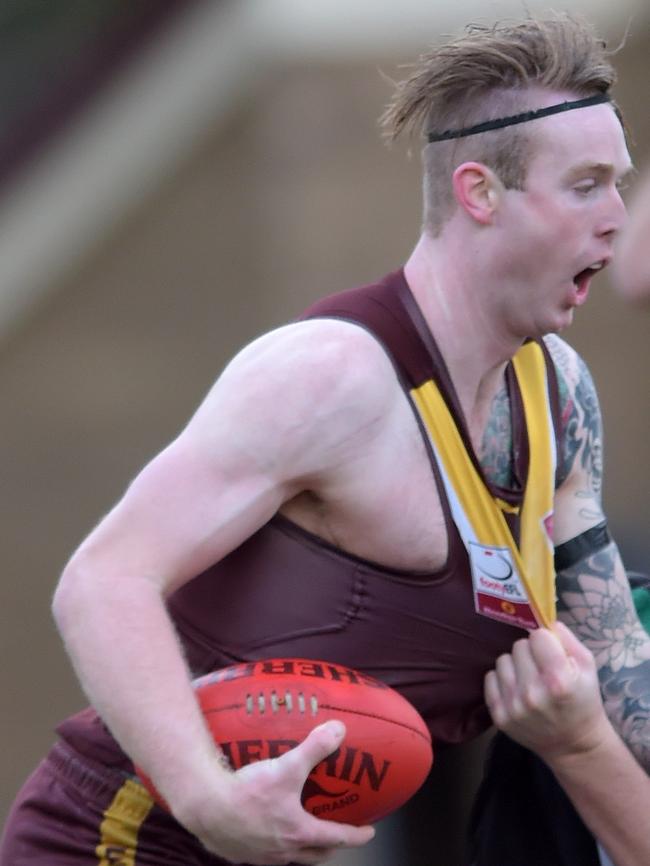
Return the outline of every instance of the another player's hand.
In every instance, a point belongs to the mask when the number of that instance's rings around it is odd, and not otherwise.
[[[370,827],[358,827],[317,819],[305,810],[301,803],[302,788],[312,768],[338,748],[345,734],[344,724],[337,722],[328,722],[313,730],[299,746],[274,759],[252,763],[235,772],[221,773],[212,796],[192,805],[191,814],[176,815],[208,850],[234,863],[263,864],[270,866],[289,863],[312,864],[323,862],[341,848],[362,846],[373,838],[374,830]]]
[[[532,632],[528,638],[515,642],[511,653],[498,657],[494,670],[485,677],[485,699],[495,725],[518,742],[547,758],[589,750],[599,744],[606,720],[601,700],[595,663],[592,655],[562,623],[555,623],[553,630],[541,629]]]

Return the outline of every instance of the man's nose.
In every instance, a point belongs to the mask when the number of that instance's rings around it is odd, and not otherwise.
[[[618,188],[613,187],[607,199],[602,218],[598,224],[597,229],[597,235],[600,237],[612,237],[619,233],[624,226],[627,220],[627,210]]]

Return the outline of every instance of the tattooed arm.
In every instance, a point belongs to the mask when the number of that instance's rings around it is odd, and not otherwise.
[[[495,725],[513,739],[536,752],[553,772],[585,822],[609,854],[616,866],[647,866],[650,862],[650,834],[647,830],[647,805],[650,798],[650,779],[618,735],[606,716],[600,696],[595,660],[592,653],[559,621],[552,630],[536,629],[527,639],[516,641],[510,653],[499,657],[494,670],[486,674],[485,698]]]
[[[595,655],[604,705],[611,722],[642,765],[650,772],[650,639],[638,620],[625,571],[616,544],[610,540],[557,572],[558,616]],[[602,457],[602,430],[600,412],[594,385],[585,364],[573,350],[557,337],[549,337],[547,343],[558,371],[564,423],[564,440],[561,444],[561,483],[556,493],[554,534],[556,547],[581,535],[604,521],[601,503]]]

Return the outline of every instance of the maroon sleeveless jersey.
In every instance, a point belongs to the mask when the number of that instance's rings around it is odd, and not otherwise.
[[[434,742],[462,742],[482,732],[491,723],[482,698],[484,675],[524,631],[476,614],[467,554],[451,517],[445,493],[427,441],[424,437],[446,520],[449,542],[448,560],[441,570],[431,573],[401,571],[345,553],[278,515],[222,560],[183,586],[169,599],[168,608],[185,649],[190,668],[196,676],[236,662],[286,656],[328,660],[359,669],[393,686],[415,705],[429,726]],[[379,283],[340,293],[314,304],[301,318],[330,317],[356,322],[375,335],[392,360],[406,394],[412,388],[433,377],[449,406],[471,454],[471,445],[455,392],[442,358],[410,292],[401,270]],[[58,734],[80,752],[96,760],[129,769],[130,764],[91,707],[61,723]],[[494,494],[516,506],[522,502],[528,462],[527,438],[521,399],[511,367],[506,372],[512,415],[516,483],[511,491],[489,485]],[[559,430],[557,388],[552,364],[546,352],[555,422]],[[510,525],[516,538],[518,526]]]

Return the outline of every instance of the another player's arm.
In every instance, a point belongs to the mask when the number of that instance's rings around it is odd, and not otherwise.
[[[638,619],[624,568],[616,544],[609,538],[601,503],[602,461],[602,424],[597,397],[591,377],[583,361],[559,337],[548,340],[562,384],[564,409],[565,435],[561,450],[563,481],[556,494],[555,533],[557,576],[558,616],[594,654],[606,712],[616,729],[644,767],[650,771],[650,639]]]
[[[177,816],[211,849],[236,862],[287,862],[268,848],[268,834],[280,833],[273,820],[264,821],[264,791],[279,783],[281,774],[260,766],[235,775],[225,771],[197,708],[184,658],[164,604],[169,594],[243,542],[278,510],[282,503],[304,489],[318,489],[321,480],[337,476],[358,451],[362,454],[384,420],[391,391],[387,375],[373,376],[373,364],[390,364],[366,333],[342,322],[305,322],[265,336],[244,350],[226,369],[182,434],[138,475],[121,500],[79,548],[64,571],[54,601],[55,616],[83,687],[127,753],[149,774]],[[295,820],[314,837],[315,847],[366,842],[369,834],[329,822],[305,823],[297,796]],[[310,754],[316,763],[339,744],[336,736],[318,733]],[[256,792],[256,807],[242,801],[241,786],[233,788],[233,777],[247,778],[257,773],[247,790]],[[291,814],[277,786],[269,799],[282,816]],[[289,752],[278,765],[285,768],[299,758]],[[228,817],[219,827],[214,819],[221,812]],[[292,851],[289,859],[310,862]],[[236,839],[223,834],[232,828]],[[247,833],[254,842],[245,847]]]
[[[552,631],[541,629],[533,631],[527,639],[517,641],[511,652],[498,658],[494,670],[486,675],[485,696],[495,725],[521,744],[538,753],[551,769],[587,825],[603,845],[617,866],[646,866],[650,861],[650,835],[647,831],[647,805],[650,794],[650,779],[615,731],[605,713],[600,696],[594,655],[561,623],[555,623]]]

